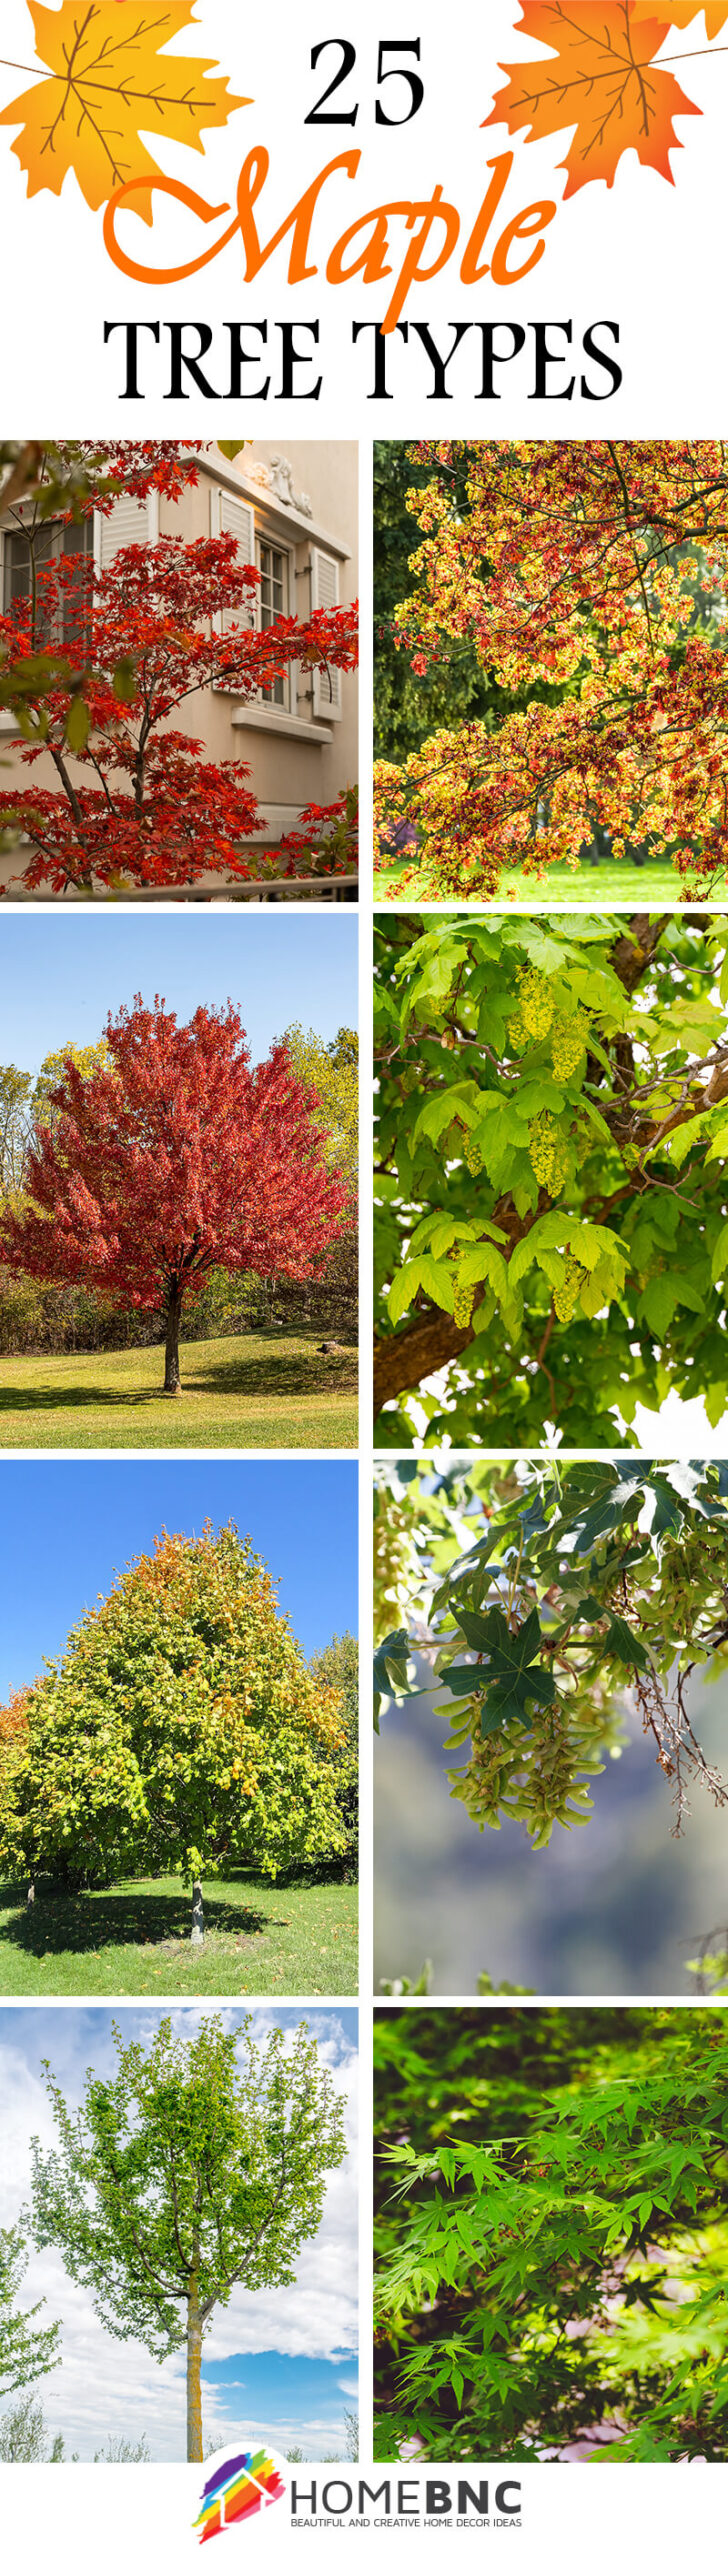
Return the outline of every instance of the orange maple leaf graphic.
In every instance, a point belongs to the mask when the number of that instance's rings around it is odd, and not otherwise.
[[[704,14],[707,37],[711,39],[721,32],[728,21],[728,0],[670,0],[670,5],[660,6],[660,14],[665,16],[671,27],[686,28],[700,15]],[[633,0],[633,19],[642,23],[655,13],[655,0]]]
[[[12,147],[28,177],[29,196],[45,189],[59,196],[68,170],[73,170],[89,206],[96,211],[130,179],[160,176],[159,166],[141,138],[140,129],[203,151],[202,129],[226,124],[233,109],[251,102],[231,95],[226,78],[206,76],[219,68],[213,61],[161,55],[161,49],[172,37],[194,25],[194,0],[138,0],[62,0],[58,9],[29,0],[38,56],[49,74],[1,111],[0,124],[22,124],[23,131]],[[152,220],[152,188],[136,198],[135,211]]]
[[[506,122],[510,133],[529,126],[532,138],[544,138],[573,125],[576,129],[563,165],[568,171],[565,199],[591,181],[603,178],[610,187],[621,155],[629,148],[672,183],[669,151],[680,146],[671,121],[675,114],[696,114],[701,111],[687,99],[670,72],[653,62],[670,27],[669,11],[655,10],[638,24],[632,0],[562,0],[524,0],[517,30],[552,48],[552,58],[516,65],[499,65],[508,75],[508,87],[498,92],[487,124]]]

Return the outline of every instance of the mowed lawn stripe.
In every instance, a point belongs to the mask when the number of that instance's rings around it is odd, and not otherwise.
[[[183,1344],[181,1351],[182,1396],[178,1401],[163,1394],[164,1347],[87,1355],[30,1355],[0,1359],[0,1448],[77,1448],[355,1447],[357,1438],[356,1353],[352,1347],[321,1353],[318,1336],[268,1331]]]
[[[374,904],[398,899],[409,905],[463,904],[464,909],[512,904],[558,908],[587,905],[595,914],[610,913],[618,907],[641,908],[658,903],[679,904],[685,884],[670,863],[648,860],[643,866],[621,862],[581,866],[574,872],[566,865],[550,865],[541,880],[520,870],[503,872],[496,899],[491,901],[480,895],[469,897],[464,888],[459,901],[455,889],[437,898],[417,868],[405,862],[374,873]],[[413,869],[414,877],[405,889],[402,884],[405,874]]]

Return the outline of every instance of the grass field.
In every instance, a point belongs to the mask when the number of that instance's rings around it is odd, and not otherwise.
[[[178,1878],[146,1879],[68,1898],[40,1886],[30,1914],[16,1886],[0,1886],[0,1996],[41,1997],[69,1995],[78,2000],[102,1996],[225,1996],[274,1993],[282,1998],[357,1992],[357,1890],[354,1884],[297,1880],[276,1885],[248,1875],[205,1887],[206,1936],[201,1952],[190,1947],[190,1902]]]
[[[356,1352],[347,1348],[322,1356],[317,1334],[293,1336],[274,1331],[183,1344],[180,1355],[183,1395],[178,1401],[163,1394],[163,1348],[86,1355],[28,1356],[0,1359],[0,1447],[29,1449],[152,1448],[353,1448],[357,1441]]]
[[[554,865],[540,882],[520,871],[504,873],[495,901],[474,898],[473,905],[510,904],[559,907],[587,906],[595,913],[609,912],[616,906],[642,909],[680,902],[684,884],[669,863],[650,862],[641,867],[621,862],[612,866],[585,866],[574,873],[565,865]],[[401,879],[414,867],[406,860],[374,873],[374,904],[403,895],[407,904],[436,903],[430,890],[410,883],[405,893],[400,890]],[[705,903],[705,889],[700,890],[701,903]]]

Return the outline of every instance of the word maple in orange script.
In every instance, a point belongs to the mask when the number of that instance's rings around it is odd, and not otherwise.
[[[340,172],[351,182],[357,178],[362,156],[359,150],[346,151],[331,159],[305,190],[265,246],[261,240],[254,211],[271,168],[269,151],[261,144],[250,151],[240,173],[235,216],[221,236],[186,263],[156,268],[133,259],[118,241],[118,217],[125,210],[139,209],[137,199],[149,197],[149,178],[131,180],[111,197],[104,220],[104,243],[115,266],[130,279],[146,284],[174,284],[193,276],[213,262],[239,234],[244,246],[246,283],[253,281],[291,233],[287,281],[294,286],[321,273],[321,260],[312,257],[311,236],[315,214],[330,179]],[[337,238],[325,263],[326,282],[336,287],[360,277],[367,285],[394,279],[382,327],[387,334],[395,328],[414,285],[430,281],[448,265],[461,239],[463,219],[438,182],[428,199],[399,199],[368,209]],[[554,200],[537,200],[509,217],[493,239],[488,260],[483,254],[503,203],[514,162],[513,152],[505,152],[487,163],[490,181],[463,250],[459,270],[462,283],[472,286],[490,275],[497,286],[516,284],[532,271],[544,254],[544,234],[558,209]],[[214,206],[178,180],[155,178],[153,191],[181,204],[206,226],[231,211],[228,204]],[[399,252],[394,245],[397,223],[410,235]]]

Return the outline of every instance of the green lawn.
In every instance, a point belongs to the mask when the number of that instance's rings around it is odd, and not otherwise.
[[[259,1993],[287,1997],[357,1993],[357,1892],[354,1884],[297,1880],[276,1885],[248,1874],[205,1887],[206,1936],[203,1951],[190,1947],[190,1903],[179,1878],[145,1879],[68,1898],[41,1884],[31,1913],[16,1886],[0,1886],[0,1996],[68,1996],[81,2000],[96,1996],[234,1996]]]
[[[356,1352],[349,1348],[322,1355],[318,1348],[321,1334],[294,1335],[272,1331],[183,1344],[180,1357],[184,1393],[179,1401],[163,1395],[164,1354],[162,1348],[86,1355],[26,1356],[0,1359],[0,1448],[214,1448],[218,1447],[353,1448],[357,1441]]]
[[[650,861],[641,867],[626,862],[582,867],[576,872],[561,864],[551,867],[540,882],[519,870],[504,873],[495,901],[464,898],[463,904],[508,904],[513,896],[516,904],[574,907],[584,904],[596,913],[609,912],[616,906],[640,909],[680,902],[684,884],[670,864]],[[398,896],[400,879],[414,867],[404,860],[374,873],[374,902],[389,901]],[[416,880],[407,887],[406,904],[439,903],[425,885],[419,888]],[[705,888],[700,889],[701,903],[705,903]],[[455,902],[455,893],[448,892],[448,901]]]

